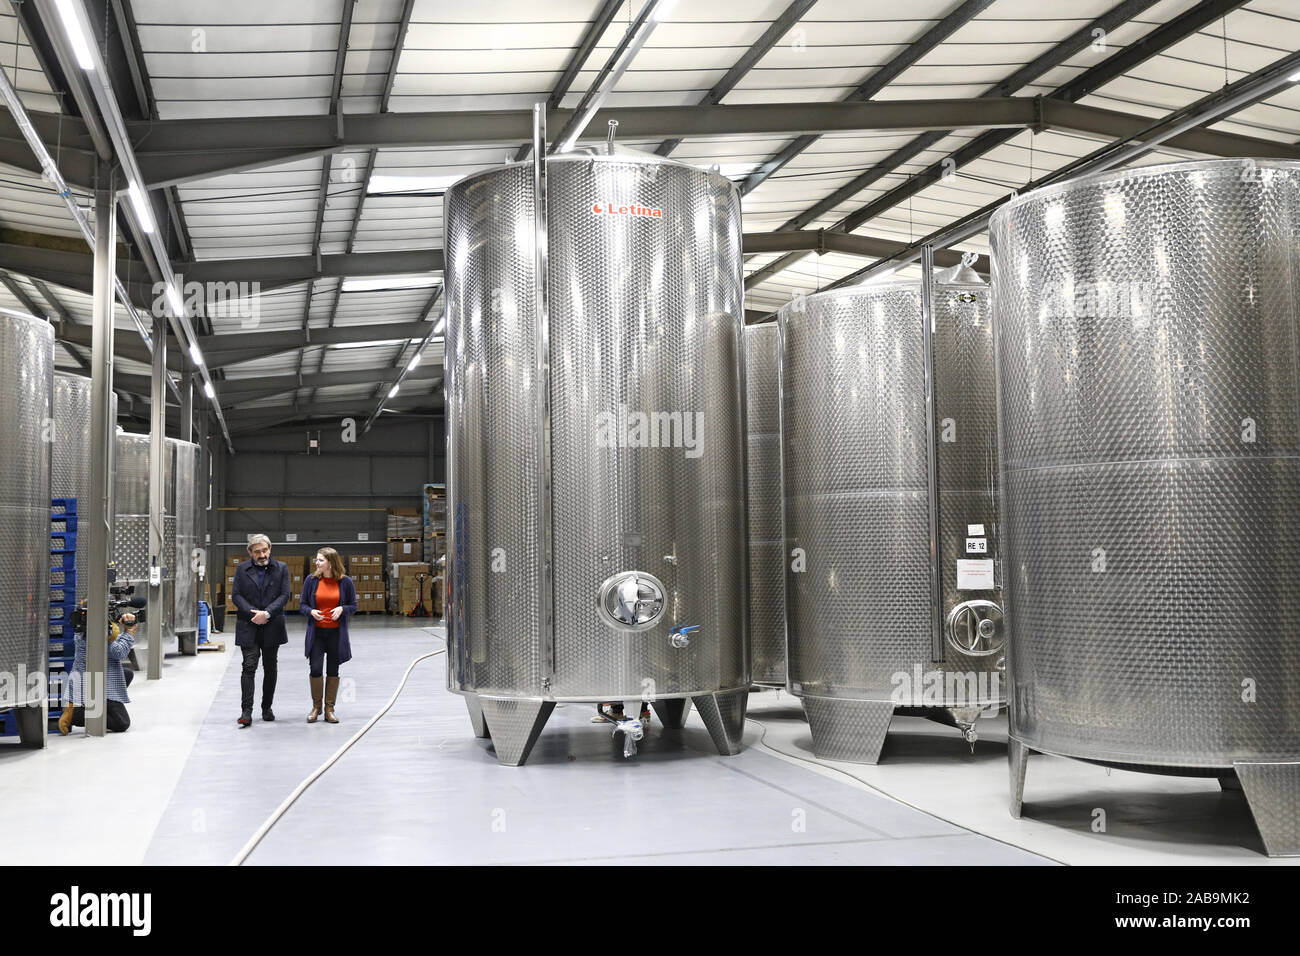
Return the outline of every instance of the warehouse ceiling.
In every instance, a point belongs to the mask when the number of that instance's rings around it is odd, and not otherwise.
[[[432,0],[81,0],[99,44],[175,273],[201,284],[190,315],[232,435],[314,417],[369,416],[441,318],[442,191],[458,177],[526,155],[531,105],[547,101],[553,136],[599,78],[645,0],[502,0],[484,5]],[[747,316],[758,321],[797,294],[852,280],[932,234],[1110,142],[1253,75],[1300,49],[1300,10],[1292,0],[915,0],[905,6],[878,0],[664,0],[659,22],[586,130],[594,138],[617,116],[627,145],[722,169],[743,191],[746,249]],[[90,258],[72,220],[8,116],[0,116],[0,305],[59,322],[61,368],[88,368]],[[0,0],[0,60],[83,208],[91,209],[97,116],[77,87],[51,0]],[[1209,125],[1174,138],[1135,162],[1213,155],[1300,157],[1300,92],[1294,83]],[[388,406],[389,414],[427,414],[441,407],[441,339],[435,336]],[[149,353],[119,306],[117,383],[135,414],[147,414]],[[142,309],[155,298],[137,223],[124,220],[118,272]],[[949,247],[944,262],[961,252],[988,253],[982,233]],[[173,343],[170,367],[182,373],[184,357]]]

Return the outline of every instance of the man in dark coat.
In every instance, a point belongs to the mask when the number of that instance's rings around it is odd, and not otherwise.
[[[261,534],[251,536],[247,549],[251,559],[238,565],[234,577],[231,598],[237,609],[236,642],[243,652],[241,715],[237,722],[242,729],[251,725],[256,672],[259,657],[263,667],[262,697],[261,704],[263,721],[275,720],[271,707],[277,678],[277,662],[279,646],[288,642],[284,613],[290,594],[290,579],[287,565],[270,558],[271,547],[269,539]]]

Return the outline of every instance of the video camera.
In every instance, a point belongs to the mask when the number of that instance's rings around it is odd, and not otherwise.
[[[134,585],[113,585],[109,586],[108,612],[109,622],[120,624],[124,616],[129,613],[134,615],[136,624],[144,623],[148,597],[135,595]],[[84,633],[86,624],[86,610],[83,601],[69,616],[74,629],[78,633]]]

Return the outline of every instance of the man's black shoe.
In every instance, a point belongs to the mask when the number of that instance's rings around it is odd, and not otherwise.
[[[270,722],[276,719],[274,714],[270,707],[267,707],[262,709],[262,720]]]
[[[251,712],[245,710],[238,719],[238,723],[241,728],[249,727],[252,723]]]

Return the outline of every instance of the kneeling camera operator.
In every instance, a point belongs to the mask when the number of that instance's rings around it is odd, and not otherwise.
[[[143,609],[148,601],[142,597],[133,597],[134,588],[112,586],[108,603],[107,662],[105,672],[105,687],[103,693],[91,696],[106,698],[106,723],[108,732],[125,732],[131,724],[126,706],[130,701],[127,690],[135,671],[123,667],[134,645],[136,628],[146,618]],[[60,733],[66,735],[73,726],[85,726],[84,688],[87,655],[86,602],[82,601],[70,616],[75,634],[75,659],[65,686],[63,711],[58,723]]]

